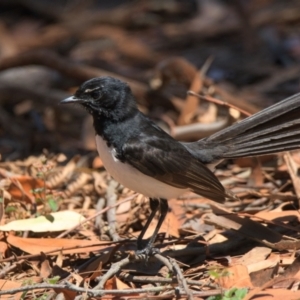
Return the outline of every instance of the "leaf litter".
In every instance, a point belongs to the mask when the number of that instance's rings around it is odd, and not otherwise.
[[[103,168],[93,169],[93,165],[79,163],[83,158],[59,161],[57,156],[49,156],[31,157],[30,161],[0,162],[2,189],[7,194],[3,199],[6,210],[2,217],[5,224],[1,225],[2,278],[10,279],[13,273],[5,273],[5,268],[24,260],[31,261],[41,261],[43,254],[49,259],[50,269],[46,277],[51,278],[57,275],[57,267],[62,271],[69,282],[79,282],[73,275],[75,264],[79,275],[92,283],[97,278],[102,276],[110,265],[125,257],[135,248],[135,240],[149,213],[147,202],[144,198],[116,184],[113,192],[117,195],[115,220],[116,229],[121,239],[110,243],[109,224],[106,218],[102,215],[102,226],[95,227],[96,210],[91,204],[84,209],[82,207],[88,196],[93,204],[105,195],[112,179]],[[248,178],[243,176],[243,181],[233,188],[240,197],[240,203],[227,203],[223,207],[192,194],[188,194],[181,198],[170,200],[171,209],[161,229],[157,244],[162,254],[176,258],[188,282],[198,282],[202,292],[219,289],[244,288],[253,289],[269,284],[277,289],[289,287],[297,282],[297,273],[288,272],[290,266],[297,262],[297,255],[288,259],[300,246],[297,240],[299,221],[299,213],[291,209],[293,189],[283,192],[276,206],[272,196],[276,190],[271,182],[266,181],[260,188],[246,186],[251,176],[248,172]],[[133,262],[121,270],[120,277],[113,276],[105,285],[103,289],[126,289],[151,285],[143,283],[143,277],[159,282],[166,275],[163,264],[139,262]],[[30,279],[35,272],[42,272],[43,263],[37,264],[34,269],[21,263],[25,278]],[[267,206],[263,211],[257,210],[253,202],[262,197],[267,197]],[[47,195],[57,198],[58,211],[51,213]],[[276,178],[276,169],[280,169],[283,165],[277,165],[264,171]],[[244,172],[244,168],[233,165],[230,167],[237,177]],[[225,180],[230,179],[229,172],[218,170],[221,179]],[[146,237],[150,237],[155,227],[155,222],[148,229]],[[66,238],[59,238],[58,233],[69,230]],[[86,175],[85,180],[80,182],[76,181],[82,174]],[[199,291],[198,287],[191,283],[190,288]],[[96,239],[92,236],[95,231],[100,232]],[[60,266],[56,266],[58,255],[61,261]],[[246,213],[242,212],[250,205],[251,209]],[[10,188],[14,181],[20,183]],[[119,201],[129,197],[131,201]],[[228,189],[234,183],[229,181]],[[75,184],[71,190],[68,184]],[[41,187],[43,191],[33,192]],[[26,195],[32,197],[31,202]],[[287,167],[285,173],[291,170]]]
[[[260,106],[270,104],[274,97],[280,99],[296,91],[299,68],[294,62],[299,60],[299,41],[291,25],[299,23],[298,4],[292,1],[284,6],[273,0],[260,2],[254,0],[246,10],[236,2],[230,6],[214,1],[201,1],[202,9],[197,13],[187,5],[188,1],[175,1],[162,7],[149,2],[138,1],[104,11],[92,10],[81,3],[63,9],[52,3],[39,18],[32,17],[5,23],[9,16],[0,21],[1,48],[0,55],[0,96],[10,98],[0,109],[1,136],[0,147],[0,272],[1,299],[40,299],[46,295],[57,297],[61,294],[67,299],[75,299],[80,293],[81,297],[120,299],[136,298],[167,299],[180,298],[211,299],[300,299],[299,282],[299,151],[259,158],[245,158],[224,163],[216,169],[216,174],[226,188],[238,196],[241,201],[230,201],[221,206],[191,193],[169,201],[170,208],[155,245],[162,253],[144,262],[135,257],[135,241],[150,213],[147,199],[119,185],[105,171],[101,160],[95,152],[94,138],[91,117],[73,107],[67,112],[57,108],[56,103],[73,92],[81,82],[95,76],[113,75],[129,82],[142,110],[176,138],[189,141],[201,138],[228,126],[245,115],[255,113]],[[251,56],[242,55],[240,47],[236,53],[236,32],[243,32],[240,44],[251,48],[249,41],[258,41],[255,30],[260,31],[260,38],[268,40],[271,49],[281,48],[273,54],[286,68],[281,68],[267,62],[263,50],[251,52]],[[237,88],[227,80],[216,83],[205,75],[224,74],[229,61],[230,75],[234,74]],[[183,52],[190,58],[201,57],[202,67],[197,66],[182,57]],[[225,61],[219,57],[206,59],[219,47]],[[26,8],[39,15],[41,9],[29,3]],[[229,48],[225,49],[217,39],[225,36]],[[150,237],[155,226],[153,222],[145,236]],[[68,10],[69,19],[62,18],[61,12]],[[7,290],[15,291],[14,295],[1,294]],[[195,43],[201,37],[201,51]],[[97,292],[94,288],[100,284],[102,288]],[[120,270],[111,274],[112,267]],[[245,22],[238,22],[240,16]],[[269,29],[263,28],[268,23]]]

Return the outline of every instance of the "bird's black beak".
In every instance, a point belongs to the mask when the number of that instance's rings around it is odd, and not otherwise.
[[[75,103],[81,103],[84,101],[74,96],[70,96],[72,97],[69,97],[61,101],[60,103],[64,104]]]

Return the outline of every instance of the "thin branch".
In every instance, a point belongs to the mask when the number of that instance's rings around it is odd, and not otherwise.
[[[187,282],[180,268],[175,259],[171,258],[169,260],[172,265],[175,272],[173,273],[176,273],[178,281],[181,286],[187,295],[187,299],[189,300],[193,300],[193,296],[192,293],[187,284]]]
[[[70,290],[75,292],[82,293],[90,297],[99,297],[110,294],[115,295],[125,295],[136,294],[155,293],[173,289],[175,294],[175,289],[171,286],[164,286],[145,288],[140,289],[138,288],[134,289],[112,290],[98,290],[82,288],[72,284],[68,282],[64,284],[51,284],[45,283],[32,285],[28,285],[8,290],[4,290],[0,291],[0,296],[5,295],[10,295],[18,293],[41,289],[53,289]],[[205,291],[201,291],[197,292],[193,291],[193,295],[200,297],[204,297],[218,295],[225,291],[220,289]],[[181,296],[186,295],[185,291],[181,289],[176,289],[176,292],[179,292]]]
[[[251,116],[251,113],[248,112],[234,105],[212,97],[207,95],[201,95],[196,93],[192,91],[188,91],[188,94],[213,103],[235,109],[236,110],[247,116]]]
[[[116,189],[119,184],[119,183],[114,180],[111,180],[108,185],[106,193],[106,196],[107,206],[111,207],[111,209],[107,211],[106,215],[107,217],[108,227],[108,231],[110,236],[112,240],[116,242],[120,240],[120,236],[117,232],[116,227],[117,222],[116,219],[116,211],[115,206],[117,199]]]

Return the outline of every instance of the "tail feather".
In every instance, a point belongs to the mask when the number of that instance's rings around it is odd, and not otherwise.
[[[291,143],[289,143],[283,144],[283,142],[277,143],[272,144],[272,147],[270,149],[269,145],[260,145],[259,147],[255,147],[255,149],[251,149],[251,148],[246,149],[236,150],[232,152],[228,151],[223,157],[224,158],[234,158],[252,156],[258,156],[262,155],[271,154],[287,151],[295,150],[300,148],[300,138],[297,139]]]
[[[268,128],[273,128],[272,123],[275,123],[275,125],[282,124],[289,119],[291,121],[290,117],[296,118],[296,120],[300,119],[300,109],[299,111],[300,103],[300,92],[267,108],[231,126],[212,135],[205,140],[208,141],[222,141],[231,140],[233,136],[243,135],[247,131],[251,130],[256,131],[260,126]],[[293,116],[289,117],[289,111]],[[270,124],[267,123],[270,121]]]
[[[299,93],[273,105],[229,127],[214,134],[207,138],[198,141],[194,143],[185,144],[185,146],[201,160],[208,162],[224,158],[234,158],[269,154],[292,150],[296,149],[300,149],[300,93]],[[198,149],[196,155],[196,147]]]
[[[245,133],[244,135],[237,136],[235,140],[235,144],[236,146],[240,145],[241,147],[249,145],[253,143],[253,145],[257,144],[264,141],[264,140],[268,141],[277,140],[283,138],[287,136],[291,136],[289,137],[300,135],[300,119],[289,123],[285,123],[289,126],[281,125],[275,126],[271,128],[267,129],[261,130],[258,132],[249,133]],[[294,125],[299,125],[297,126]]]

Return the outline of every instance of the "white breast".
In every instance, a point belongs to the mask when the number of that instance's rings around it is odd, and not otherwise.
[[[133,167],[128,164],[120,162],[115,156],[115,150],[108,147],[106,141],[100,136],[96,135],[96,143],[98,152],[103,163],[105,167],[108,172],[113,178],[124,186],[134,191],[142,194],[148,197],[169,199],[170,198],[176,198],[188,190],[176,188],[159,181],[149,176],[145,175]]]

